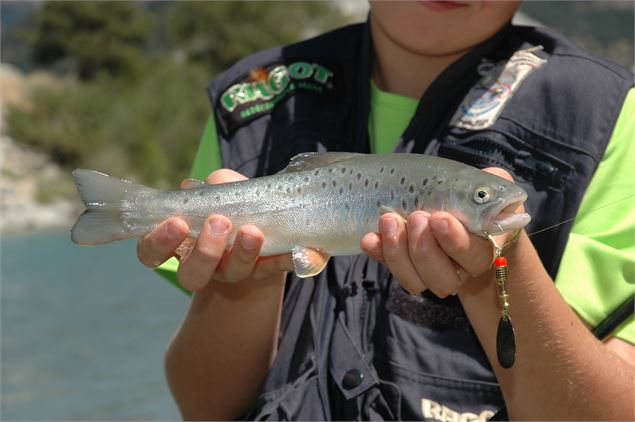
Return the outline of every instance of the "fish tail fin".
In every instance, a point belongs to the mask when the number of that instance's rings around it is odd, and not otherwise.
[[[79,217],[71,230],[71,239],[74,243],[82,245],[92,245],[111,242],[112,241],[126,239],[143,233],[127,222],[124,215],[129,208],[126,198],[141,192],[153,190],[144,186],[120,179],[92,170],[77,169],[73,171],[73,175],[77,189],[86,209]]]

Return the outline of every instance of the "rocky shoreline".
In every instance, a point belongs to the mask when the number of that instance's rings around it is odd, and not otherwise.
[[[74,200],[63,198],[54,198],[42,203],[38,198],[42,195],[41,190],[47,190],[47,184],[71,183],[70,176],[64,175],[63,171],[43,153],[15,143],[11,138],[3,135],[0,139],[0,155],[3,161],[0,176],[0,233],[11,233],[54,228],[70,228],[77,215],[81,212],[82,206],[79,200]]]

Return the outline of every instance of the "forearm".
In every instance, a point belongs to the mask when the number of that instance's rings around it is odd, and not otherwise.
[[[229,420],[237,417],[249,409],[260,390],[263,381],[275,355],[277,342],[285,279],[284,273],[254,282],[228,283],[211,282],[202,290],[194,295],[189,312],[169,348],[166,357],[166,370],[168,382],[184,418],[188,420]]]
[[[518,243],[508,252],[510,275],[506,287],[510,297],[510,312],[516,335],[517,352],[515,365],[510,369],[503,369],[497,363],[495,341],[500,310],[492,271],[488,271],[478,278],[469,280],[460,290],[459,297],[491,362],[501,386],[510,416],[514,419],[634,419],[633,394],[635,383],[635,369],[594,338],[558,292],[553,282],[544,269],[529,239],[524,233]]]

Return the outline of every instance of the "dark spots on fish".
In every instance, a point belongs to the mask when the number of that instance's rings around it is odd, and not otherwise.
[[[291,189],[292,188],[288,187],[286,189],[286,193],[290,193]]]
[[[382,174],[384,173],[385,169],[385,168],[383,165],[380,169],[379,173]]]
[[[419,197],[420,196],[416,196],[414,200],[414,204],[416,210],[417,208],[418,210],[420,201]]]
[[[342,167],[341,172],[343,174],[347,173],[346,172],[346,167]]]
[[[353,183],[351,182],[350,181],[348,187],[349,191],[352,191],[353,187]]]
[[[343,204],[345,205],[345,209],[348,210],[350,210],[350,205],[347,203]]]
[[[309,182],[309,178],[307,177],[305,177],[304,180],[305,183],[308,183]]]
[[[322,183],[322,188],[326,188],[327,184],[325,181],[323,182]]]
[[[425,178],[422,183],[422,186],[426,186],[428,182],[428,178]]]
[[[437,181],[437,185],[438,183],[439,185],[445,182],[445,179],[440,179]]]
[[[339,188],[339,193],[340,195],[343,194],[344,188],[342,187]]]
[[[354,171],[354,170],[352,167],[349,171],[349,175],[352,175]]]
[[[301,187],[297,187],[296,191],[298,194],[302,194],[303,190]]]
[[[377,208],[379,208],[383,205],[381,205],[381,201],[378,200],[376,203]]]
[[[458,182],[459,180],[459,178],[454,178],[454,182]]]
[[[400,180],[400,184],[403,185],[405,184],[406,178],[405,176],[402,176]]]
[[[197,194],[198,196],[202,196],[204,195],[204,191],[202,190],[198,191]]]
[[[395,168],[391,168],[390,170],[390,174],[393,175],[395,172]]]
[[[379,181],[375,181],[374,187],[376,190],[379,186]]]
[[[282,190],[282,185],[277,185],[277,190],[280,190],[278,191]]]
[[[414,193],[415,189],[414,185],[411,184],[409,187],[409,191],[410,193]]]
[[[336,180],[332,180],[332,186],[335,187],[337,186],[337,184]]]
[[[366,180],[365,178],[364,185],[366,187],[368,187],[370,182],[369,181],[368,177]]]
[[[187,204],[189,202],[189,198],[185,198],[183,201],[183,204]]]
[[[269,183],[266,185],[267,189],[271,189],[272,185]]]
[[[392,188],[390,192],[391,198],[391,200],[394,200],[395,198],[395,192]]]
[[[357,174],[357,180],[361,180],[362,175],[359,171]]]
[[[427,197],[431,195],[432,191],[430,189],[428,192],[427,190],[426,197]]]
[[[260,196],[260,190],[255,190],[255,196],[258,197]]]
[[[315,170],[314,172],[314,176],[318,176],[319,174],[319,170]]]
[[[404,210],[407,209],[407,203],[405,199],[402,199],[402,207]]]
[[[329,173],[332,173],[334,169],[333,168],[329,168]]]

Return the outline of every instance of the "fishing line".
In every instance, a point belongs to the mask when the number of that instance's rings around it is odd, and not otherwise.
[[[526,236],[532,236],[539,233],[552,229],[560,225],[565,224],[576,219],[577,218],[582,217],[615,204],[635,197],[635,193],[625,197],[621,199],[616,200],[596,208],[585,213],[553,225],[533,232]]]

